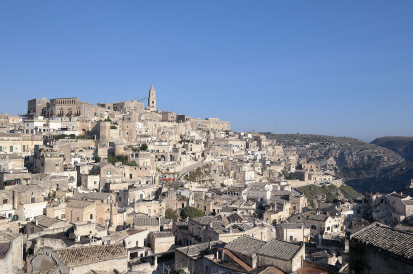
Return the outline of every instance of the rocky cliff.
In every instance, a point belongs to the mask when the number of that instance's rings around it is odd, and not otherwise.
[[[294,149],[300,158],[307,158],[308,162],[312,161],[321,166],[335,171],[336,175],[351,183],[355,190],[362,192],[366,190],[371,190],[371,184],[377,176],[383,176],[391,167],[404,162],[403,157],[391,150],[380,146],[363,142],[363,141],[348,137],[338,137],[319,135],[297,134],[278,134],[264,133],[268,139],[276,139],[277,143],[282,145],[286,151]]]
[[[378,138],[371,142],[371,144],[372,144],[383,147],[389,149],[403,157],[406,161],[408,161],[413,162],[413,137],[401,137],[394,136],[390,137],[384,137]]]

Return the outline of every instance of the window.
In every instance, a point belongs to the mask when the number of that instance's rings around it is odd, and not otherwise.
[[[79,217],[78,216],[76,220],[79,221]]]
[[[94,219],[93,218],[93,214],[90,214],[90,220]]]
[[[61,219],[64,219],[65,218],[65,214],[61,214]]]
[[[111,171],[107,171],[107,175],[111,175]]]
[[[3,199],[3,204],[8,204],[8,199]]]
[[[121,201],[121,197],[119,197],[119,201]]]
[[[311,229],[315,229],[314,230],[318,228],[314,225],[311,225]]]
[[[94,185],[97,185],[97,181],[94,181]]]
[[[13,152],[13,146],[10,146],[10,152]]]
[[[327,230],[328,231],[330,231],[330,227],[328,225]]]
[[[0,146],[0,152],[2,152],[2,146]]]
[[[102,205],[104,202],[104,200],[101,200]]]
[[[56,167],[59,167],[59,163],[56,163]]]

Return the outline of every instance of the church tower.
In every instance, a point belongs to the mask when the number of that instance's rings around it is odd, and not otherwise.
[[[148,105],[147,109],[151,110],[152,111],[156,111],[156,92],[153,86],[153,83],[150,90],[149,89]]]

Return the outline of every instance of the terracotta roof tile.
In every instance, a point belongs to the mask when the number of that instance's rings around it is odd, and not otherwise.
[[[109,260],[117,258],[122,258],[127,256],[127,252],[123,244],[115,244],[113,245],[107,245],[87,246],[79,247],[67,248],[56,250],[59,256],[68,266],[72,266],[88,264],[101,261]]]

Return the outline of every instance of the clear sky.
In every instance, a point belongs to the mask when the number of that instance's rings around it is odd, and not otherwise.
[[[0,111],[15,115],[26,112],[28,99],[39,98],[79,97],[81,101],[92,103],[120,101],[146,97],[152,81],[157,92],[158,106],[161,110],[170,110],[198,118],[215,117],[230,121],[234,131],[273,131],[277,124],[278,133],[304,133],[354,137],[368,142],[377,137],[394,135],[413,136],[413,1],[192,1],[0,1]]]

